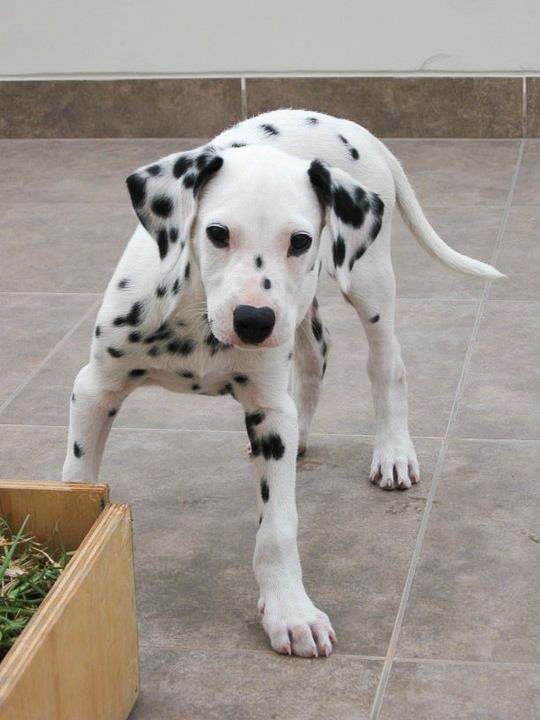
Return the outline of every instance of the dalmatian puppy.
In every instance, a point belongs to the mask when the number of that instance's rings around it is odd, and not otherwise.
[[[354,122],[304,110],[277,110],[242,122],[219,135],[208,145],[166,157],[136,171],[126,182],[139,223],[108,286],[95,328],[89,363],[78,373],[71,398],[68,448],[62,478],[68,482],[96,482],[107,435],[124,399],[139,386],[157,384],[177,392],[232,396],[242,405],[251,449],[250,465],[258,491],[260,514],[253,564],[260,591],[258,607],[273,650],[305,657],[330,654],[336,636],[327,615],[316,607],[304,589],[296,538],[295,471],[297,455],[304,453],[327,362],[329,337],[319,313],[315,292],[322,271],[334,276],[346,300],[354,306],[369,342],[368,371],[372,387],[377,422],[370,481],[384,490],[409,488],[420,479],[418,462],[408,428],[405,371],[394,329],[395,282],[390,257],[391,214],[396,203],[411,231],[424,248],[448,267],[487,279],[501,276],[494,268],[450,249],[430,226],[398,161],[380,141]]]

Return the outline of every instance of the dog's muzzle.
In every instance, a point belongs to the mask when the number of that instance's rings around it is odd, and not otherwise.
[[[240,339],[247,344],[259,344],[269,337],[275,325],[275,313],[271,308],[267,307],[259,308],[247,305],[238,305],[233,312],[233,324],[234,330]]]

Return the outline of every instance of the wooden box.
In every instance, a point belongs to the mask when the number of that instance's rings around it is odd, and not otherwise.
[[[132,526],[129,506],[108,502],[108,487],[103,485],[44,484],[0,480],[0,514],[9,517],[13,527],[18,527],[28,513],[31,517],[29,529],[41,541],[50,541],[56,527],[66,549],[75,551],[68,565],[18,639],[0,664],[0,720],[126,720],[138,694],[138,662],[132,546]]]

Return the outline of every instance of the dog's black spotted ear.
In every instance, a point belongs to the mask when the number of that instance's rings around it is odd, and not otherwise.
[[[378,236],[382,226],[384,211],[384,203],[377,193],[366,190],[347,173],[316,159],[311,162],[308,171],[309,179],[323,208],[327,228],[331,243],[325,250],[326,266],[331,275],[336,276],[343,291],[348,292],[350,285],[350,275],[356,263]]]
[[[161,260],[173,263],[178,254],[174,248],[183,248],[186,241],[196,212],[198,196],[203,188],[223,164],[223,160],[210,145],[195,150],[167,156],[156,162],[140,168],[126,179],[126,183],[134,209],[140,222],[156,241]]]

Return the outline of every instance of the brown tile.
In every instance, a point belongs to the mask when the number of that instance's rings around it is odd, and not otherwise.
[[[538,272],[540,265],[540,244],[538,240],[540,236],[540,205],[523,205],[512,207],[509,216],[497,264],[499,270],[508,276],[504,279],[492,284],[490,291],[490,298],[507,298],[517,300],[540,300],[540,276]]]
[[[117,202],[131,208],[125,184],[126,177],[137,167],[156,160],[165,155],[196,147],[205,141],[197,139],[154,139],[122,140],[0,140],[0,199],[5,203],[110,203]]]
[[[513,200],[514,204],[519,205],[529,204],[540,205],[540,140],[527,140],[525,144],[522,162],[517,181]]]
[[[538,667],[489,666],[485,665],[456,665],[441,663],[413,663],[395,662],[393,667],[379,720],[478,720],[536,720],[540,714],[540,676]]]
[[[326,661],[279,657],[269,653],[214,652],[187,652],[172,648],[150,648],[142,652],[141,661],[142,681],[141,694],[129,720],[253,720],[266,720],[282,718],[292,720],[353,720],[367,717],[376,688],[381,668],[381,662],[334,657]]]
[[[540,137],[540,77],[526,77],[527,99],[527,137]]]
[[[540,409],[538,401],[538,389],[540,385],[540,373],[538,360],[540,349],[540,319],[538,302],[505,300],[494,300],[487,303],[479,331],[462,395],[453,432],[454,437],[527,439],[536,440],[540,438]]]
[[[95,296],[88,295],[68,296],[32,294],[2,294],[0,298],[0,325],[2,329],[2,341],[0,345],[0,363],[2,380],[0,394],[0,403],[6,400],[18,386],[39,364],[68,331],[96,301]]]
[[[511,140],[398,140],[384,141],[401,162],[421,203],[424,208],[442,207],[455,210],[457,215],[460,211],[460,206],[469,206],[473,208],[483,205],[502,207],[507,200],[518,156],[520,142]]]
[[[186,433],[174,431],[113,430],[106,449],[101,479],[110,483],[113,500],[133,503],[138,614],[141,638],[149,645],[225,651],[231,648],[268,651],[268,643],[256,614],[257,586],[250,566],[258,520],[256,491],[250,478],[243,433]],[[299,545],[306,587],[315,602],[331,616],[338,638],[336,654],[384,656],[387,648],[438,451],[438,442],[426,440],[417,444],[423,471],[423,482],[406,493],[386,493],[367,483],[372,444],[355,438],[318,435],[308,455],[298,466]],[[3,427],[0,476],[47,481],[59,479],[66,443],[66,431],[62,428]]]
[[[92,137],[189,137],[213,135],[241,118],[240,78],[220,79],[190,78],[174,79],[30,81],[18,81],[0,82],[0,137],[20,138],[29,137]]]
[[[282,77],[246,79],[248,115],[282,107],[303,107],[345,117],[360,123],[378,135],[393,137],[520,137],[522,133],[522,78],[462,77],[458,78],[348,77],[296,78]]]
[[[398,656],[506,662],[540,662],[540,599],[537,591],[540,581],[540,531],[537,512],[540,502],[537,468],[540,446],[534,443],[452,441],[450,446],[431,515],[398,644]]]

